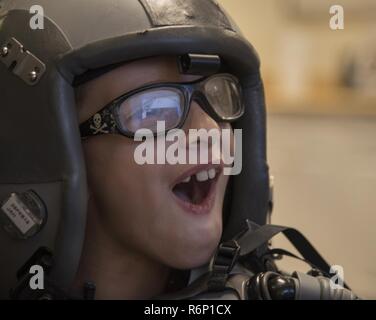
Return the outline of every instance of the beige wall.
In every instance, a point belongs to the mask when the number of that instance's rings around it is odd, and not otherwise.
[[[329,28],[329,6],[332,1],[322,0],[219,0],[224,6],[259,52],[265,81],[269,114],[268,127],[268,151],[271,170],[276,179],[274,223],[296,227],[304,233],[330,262],[344,266],[345,279],[361,297],[376,299],[376,236],[375,232],[376,218],[375,200],[376,196],[376,145],[376,117],[367,115],[376,115],[376,84],[369,88],[365,86],[351,89],[340,84],[341,74],[344,69],[347,54],[354,54],[361,64],[374,53],[373,75],[376,79],[376,44],[376,0],[337,0],[332,3],[343,4],[345,11],[345,30],[333,31]],[[288,3],[303,3],[304,14],[295,18],[286,14]],[[281,237],[273,242],[277,246],[291,248]],[[288,271],[298,267],[294,261],[287,260],[285,266]],[[356,4],[365,4],[366,10],[358,8]],[[367,4],[374,8],[367,12]],[[318,8],[312,8],[317,3]]]
[[[346,59],[350,54],[363,55],[372,46],[376,56],[376,7],[372,7],[374,15],[370,14],[366,4],[375,3],[368,0],[361,0],[356,3],[363,3],[364,7],[357,8],[353,1],[344,0],[331,3],[325,0],[314,0],[317,5],[317,10],[312,10],[312,0],[259,0],[255,1],[243,0],[220,0],[220,2],[233,17],[243,31],[246,37],[251,41],[258,51],[262,59],[262,69],[267,87],[268,106],[270,111],[286,111],[331,112],[372,113],[376,113],[376,94],[373,89],[368,92],[361,90],[348,90],[339,85],[340,80]],[[344,4],[345,14],[345,30],[332,31],[329,27],[329,8],[331,4],[340,4]],[[294,7],[294,3],[301,3],[304,12],[300,15],[293,15],[289,9]]]

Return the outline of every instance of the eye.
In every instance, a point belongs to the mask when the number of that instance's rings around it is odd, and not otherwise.
[[[166,129],[175,127],[179,122],[183,114],[184,108],[184,96],[180,91],[174,88],[156,88],[141,92],[132,96],[124,101],[119,108],[118,112],[120,122],[124,130],[136,131],[140,129],[147,129],[156,130],[158,120],[159,121],[165,121],[165,125]]]
[[[232,118],[241,115],[243,109],[241,92],[240,88],[236,82],[232,78],[226,77],[216,77],[208,81],[205,85],[205,90],[206,96],[209,102],[215,111],[220,117],[225,118]]]
[[[175,94],[171,94],[173,95],[159,96],[153,97],[145,99],[142,103],[142,119],[144,120],[148,117],[159,117],[173,113],[177,114],[181,113],[180,101],[180,97]]]

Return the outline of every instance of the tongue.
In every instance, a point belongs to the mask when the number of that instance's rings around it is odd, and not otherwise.
[[[193,194],[192,192],[192,197],[191,201],[195,204],[199,204],[203,202],[207,197],[209,193],[210,187],[212,182],[209,179],[208,181],[202,182],[196,182],[194,185]]]
[[[173,191],[178,197],[184,201],[189,202],[194,204],[198,204],[202,203],[207,196],[210,188],[211,182],[210,180],[203,182],[198,182],[195,177],[193,177],[189,183],[180,183],[174,187]]]
[[[178,184],[178,185],[174,187],[173,191],[177,197],[186,202],[191,202],[191,199],[189,195],[189,190],[188,192],[187,188],[186,184],[181,183],[183,184]]]

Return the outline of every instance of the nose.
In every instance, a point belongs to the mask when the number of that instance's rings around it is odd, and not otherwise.
[[[207,114],[196,101],[192,101],[189,113],[183,127],[183,129],[187,134],[189,129],[204,129],[208,130],[215,129],[220,129],[220,124]]]
[[[187,149],[196,148],[198,155],[198,159],[201,159],[200,153],[205,151],[203,150],[207,150],[208,161],[212,161],[212,159],[220,157],[220,152],[219,147],[221,138],[220,135],[221,129],[221,125],[205,112],[201,107],[198,102],[192,101],[190,110],[184,125],[182,129],[184,130],[188,139]],[[201,130],[201,134],[191,136],[189,130]],[[210,135],[213,133],[213,129],[217,131],[217,134],[214,133],[214,137]],[[202,134],[202,130],[205,130],[206,134]]]

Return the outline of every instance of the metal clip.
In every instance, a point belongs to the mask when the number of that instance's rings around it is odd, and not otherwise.
[[[16,75],[29,85],[33,86],[33,85],[37,84],[46,70],[45,64],[34,55],[25,49],[21,43],[14,38],[12,38],[0,47],[0,59],[12,73]]]
[[[211,271],[210,276],[207,283],[209,291],[222,291],[226,287],[226,283],[230,274],[236,263],[239,257],[241,249],[236,240],[231,240],[220,244],[218,248],[216,253],[211,262]]]
[[[208,76],[212,75],[216,73],[220,70],[221,66],[221,58],[217,55],[192,54],[186,54],[179,57],[179,65],[180,73],[184,74],[197,75]]]

